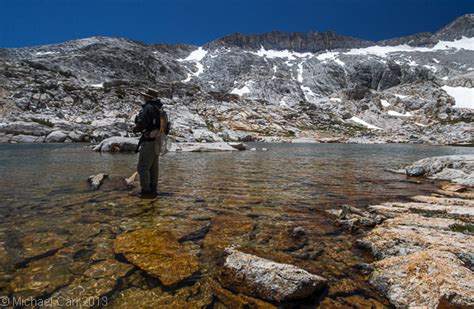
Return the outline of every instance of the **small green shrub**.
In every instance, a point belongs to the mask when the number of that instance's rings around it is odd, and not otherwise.
[[[457,223],[449,226],[450,230],[454,232],[458,232],[466,234],[473,234],[474,232],[474,224],[467,223],[465,224],[457,224]]]

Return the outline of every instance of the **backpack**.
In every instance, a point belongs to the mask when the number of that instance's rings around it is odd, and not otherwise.
[[[154,132],[151,137],[155,137],[153,135],[158,135],[158,131],[163,134],[168,135],[171,128],[171,124],[168,117],[167,113],[161,108],[163,107],[158,107],[155,105],[153,105],[154,109],[154,114],[152,118],[152,123],[150,124],[150,128],[152,128],[151,132]]]
[[[166,134],[164,135],[168,135],[171,128],[171,124],[169,121],[169,119],[167,113],[162,108],[160,111],[160,132]]]

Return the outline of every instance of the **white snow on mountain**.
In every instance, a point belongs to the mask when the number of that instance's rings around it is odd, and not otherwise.
[[[193,61],[197,62],[200,61],[207,55],[208,51],[205,50],[201,47],[197,48],[199,49],[192,51],[189,56],[183,59],[178,59],[176,60],[181,62],[185,61]]]
[[[303,81],[303,62],[300,62],[298,65],[298,73],[297,78],[298,82],[302,83]]]
[[[457,87],[443,86],[442,89],[446,91],[449,95],[453,97],[455,101],[455,106],[453,107],[460,108],[467,108],[474,109],[474,88],[461,87]]]
[[[309,87],[301,85],[300,87],[304,94],[306,101],[311,102],[313,101],[313,97],[314,98],[317,96]]]
[[[381,130],[381,128],[368,123],[363,120],[359,118],[354,116],[355,117],[350,118],[349,120],[350,120],[366,127],[370,129]]]
[[[431,52],[441,50],[447,50],[454,49],[459,50],[463,49],[468,50],[474,50],[474,38],[470,38],[462,37],[461,39],[454,41],[439,41],[435,46],[431,48],[427,47],[412,47],[406,44],[402,45],[394,46],[372,46],[364,48],[360,48],[352,49],[348,52],[344,54],[351,55],[373,55],[381,57],[385,57],[390,54],[394,53],[405,52]]]
[[[390,104],[388,101],[382,99],[381,102],[381,103],[383,107],[387,107],[391,105]]]
[[[325,62],[329,60],[334,62],[341,66],[345,66],[345,63],[339,59],[338,60],[338,56],[341,54],[338,52],[327,52],[320,54],[315,57],[320,61]]]
[[[308,58],[313,56],[313,54],[308,52],[309,53],[300,53],[287,50],[283,50],[279,51],[275,50],[266,50],[262,45],[259,51],[255,52],[251,52],[251,53],[261,57],[264,57],[272,59],[275,58],[286,58],[289,60],[295,60],[298,58]]]
[[[245,94],[250,93],[250,90],[248,86],[246,85],[241,88],[235,88],[229,93],[234,94],[241,96]]]
[[[404,114],[391,110],[387,111],[388,115],[398,117],[410,117],[414,116],[412,114],[408,112]]]

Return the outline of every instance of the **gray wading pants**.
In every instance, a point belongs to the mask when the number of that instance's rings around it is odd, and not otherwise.
[[[140,148],[137,169],[139,175],[140,183],[142,191],[157,191],[158,180],[159,170],[159,157],[155,151],[155,144],[154,140],[149,142],[142,142]]]

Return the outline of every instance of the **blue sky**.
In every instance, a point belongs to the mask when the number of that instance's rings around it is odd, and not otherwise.
[[[166,0],[15,0],[0,0],[0,47],[19,47],[62,42],[68,40],[99,35],[130,38],[150,43],[188,43],[200,45],[232,32],[255,33],[275,30],[304,32],[333,30],[341,34],[372,40],[378,40],[427,31],[433,32],[459,16],[468,13],[474,13],[474,0],[298,0]]]

